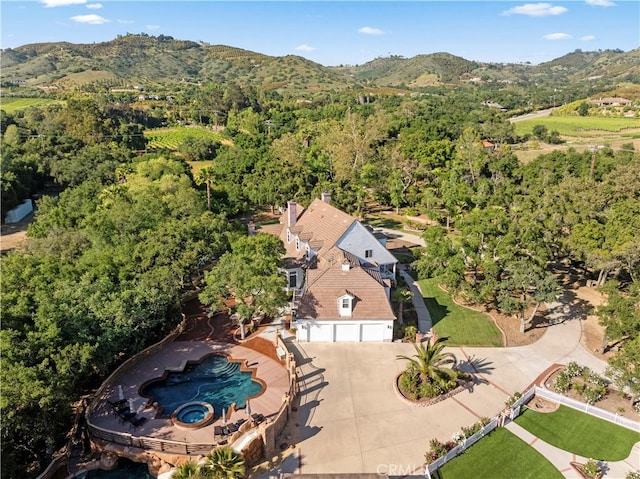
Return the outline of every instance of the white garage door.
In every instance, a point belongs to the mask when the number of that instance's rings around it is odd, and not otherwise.
[[[333,324],[308,324],[307,327],[309,330],[309,341],[312,342],[314,341],[319,342],[328,342],[333,340]]]
[[[335,324],[335,342],[355,342],[359,341],[359,331],[360,329],[358,324]]]
[[[384,338],[384,332],[385,324],[362,324],[362,341],[377,341],[382,342]]]

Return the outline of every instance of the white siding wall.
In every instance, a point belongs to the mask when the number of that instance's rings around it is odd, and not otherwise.
[[[344,341],[359,342],[367,341],[378,342],[390,342],[393,338],[393,320],[383,320],[375,321],[371,320],[351,321],[347,320],[321,321],[298,319],[293,326],[297,327],[296,337],[298,341],[305,342],[340,342]]]
[[[356,256],[364,262],[374,262],[378,264],[384,264],[397,263],[396,258],[360,223],[355,221],[344,234],[336,243],[338,247]],[[373,255],[369,258],[365,257],[365,252],[370,249]]]

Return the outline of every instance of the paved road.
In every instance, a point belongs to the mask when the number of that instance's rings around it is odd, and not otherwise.
[[[536,118],[545,117],[550,115],[554,108],[551,108],[543,110],[515,117],[509,119],[510,122],[513,123],[530,119]]]

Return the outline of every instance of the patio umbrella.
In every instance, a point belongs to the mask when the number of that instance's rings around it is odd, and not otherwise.
[[[122,385],[118,385],[118,390],[119,400],[124,400],[124,394],[123,390]]]
[[[248,399],[246,402],[246,411],[247,417],[250,417],[251,415],[250,403]]]
[[[226,418],[226,410],[224,407],[222,410],[222,421],[224,426],[226,426],[227,419]]]

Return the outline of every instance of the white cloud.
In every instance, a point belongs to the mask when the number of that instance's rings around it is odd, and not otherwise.
[[[503,12],[502,15],[508,15],[517,14],[535,17],[541,17],[553,15],[558,15],[568,12],[567,8],[559,6],[554,6],[549,3],[537,3],[533,4],[528,4],[517,6]]]
[[[580,38],[580,40],[585,41],[592,41],[596,40],[596,36],[594,35],[585,35]]]
[[[148,24],[147,26],[146,24],[146,29],[151,30],[155,30],[160,29],[160,26],[158,25],[152,25]]]
[[[88,4],[87,3],[86,8],[91,9],[99,9],[103,8],[103,5],[99,3],[94,3],[92,4]]]
[[[617,5],[613,2],[609,0],[586,0],[586,3],[590,5],[596,6],[609,7],[615,6]]]
[[[302,44],[295,47],[295,49],[296,51],[311,52],[316,50],[316,48],[305,44]]]
[[[45,7],[49,8],[50,7],[59,7],[73,5],[82,4],[86,3],[86,0],[41,0],[41,3],[43,3]]]
[[[79,23],[89,24],[96,25],[107,23],[109,22],[109,20],[101,16],[94,14],[90,14],[86,15],[78,15],[69,18],[72,20]]]
[[[118,18],[117,23],[124,24],[133,24],[136,23],[132,20],[129,20],[119,19]]]
[[[553,33],[545,35],[542,37],[548,40],[563,40],[570,39],[573,37],[569,34],[565,33]]]
[[[382,30],[377,28],[366,26],[358,29],[358,32],[361,33],[369,35],[383,35],[385,32]]]

